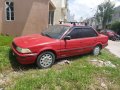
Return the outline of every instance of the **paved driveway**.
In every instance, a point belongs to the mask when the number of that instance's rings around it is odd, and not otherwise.
[[[120,41],[113,41],[109,40],[108,46],[106,48],[113,54],[120,58]]]

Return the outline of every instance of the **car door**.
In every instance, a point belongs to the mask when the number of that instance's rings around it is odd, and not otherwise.
[[[67,36],[71,36],[71,40],[61,40],[61,55],[62,57],[71,56],[82,54],[88,53],[89,52],[93,49],[95,44],[96,44],[98,34],[96,33],[94,29],[87,27],[79,27],[75,28],[68,33]]]
[[[87,53],[91,51],[94,47],[96,43],[98,34],[96,32],[93,28],[89,27],[83,27],[82,30],[82,37],[81,41],[80,41],[83,46],[83,53]]]
[[[68,36],[72,37],[71,38],[70,40],[61,40],[61,56],[64,57],[76,55],[80,54],[82,51],[82,47],[83,47],[81,43],[80,45],[81,41],[81,31],[82,29],[77,27],[75,28],[74,28],[68,32],[69,33],[65,35]]]

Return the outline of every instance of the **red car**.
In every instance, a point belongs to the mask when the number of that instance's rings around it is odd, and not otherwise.
[[[65,25],[53,25],[55,26],[51,26],[46,30],[40,34],[36,34],[25,36],[19,37],[14,39],[12,45],[13,54],[17,57],[16,58],[20,64],[29,64],[36,63],[39,68],[47,68],[51,67],[54,63],[56,59],[72,56],[93,52],[94,55],[99,55],[101,49],[108,45],[108,37],[97,32],[92,28],[87,26],[83,26]]]
[[[114,41],[119,40],[120,40],[120,36],[118,34],[111,30],[101,30],[100,33],[105,35],[109,37],[109,39]]]

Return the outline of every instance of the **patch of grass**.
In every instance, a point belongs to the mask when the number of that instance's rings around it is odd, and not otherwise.
[[[88,64],[86,60],[84,59],[87,59],[83,57],[80,61],[77,61],[73,63],[72,64],[65,67],[63,68],[65,69],[60,70],[56,70],[53,68],[46,70],[35,70],[31,72],[27,73],[23,76],[21,78],[17,79],[17,82],[15,79],[15,86],[10,87],[10,90],[60,90],[58,89],[63,90],[74,90],[72,89],[79,90],[85,90],[89,87],[87,87],[91,82],[92,78],[92,74],[94,71],[94,67],[92,65]]]
[[[104,78],[107,80],[103,80],[108,87],[108,90],[119,90],[120,88],[120,79],[119,81],[120,77],[120,58],[117,57],[112,54],[107,50],[106,49],[102,51],[101,55],[100,55],[97,57],[96,57],[98,60],[109,61],[113,63],[115,66],[116,64],[116,68],[108,67],[98,67],[94,68],[96,72],[94,74],[94,85],[96,82],[96,78],[102,78],[100,79]],[[96,87],[99,89],[101,88]],[[98,85],[99,87],[101,86],[99,85]]]
[[[10,46],[13,39],[13,37],[9,36],[4,36],[0,35],[0,46]]]
[[[97,57],[90,55],[86,55],[81,57],[81,56],[70,58],[72,62],[72,64],[64,66],[63,67],[63,68],[58,70],[53,67],[49,69],[45,70],[40,70],[36,69],[34,70],[30,70],[26,71],[24,75],[20,77],[13,79],[14,84],[13,82],[12,85],[14,85],[6,88],[9,90],[75,90],[84,90],[91,89],[90,85],[92,84],[94,89],[101,89],[101,80],[103,80],[106,85],[107,85],[108,89],[113,90],[120,89],[119,84],[120,86],[120,80],[119,82],[120,76],[120,71],[119,67],[120,63],[119,58],[116,57],[108,52],[109,51],[103,50],[101,55],[100,55]],[[87,62],[90,60],[94,59],[96,58],[100,60],[104,60],[103,59],[107,61],[108,60],[112,62],[116,65],[117,65],[117,68],[105,67],[96,67]],[[101,78],[98,81],[97,79]],[[115,86],[117,87],[114,87]]]
[[[10,47],[6,46],[1,46],[0,49],[0,73],[3,72],[4,72],[4,70],[8,69],[12,69],[12,65],[14,64],[15,65],[16,64],[17,65],[16,59],[15,58],[12,54]]]
[[[10,48],[5,46],[1,46],[3,47],[0,47],[0,70],[2,73],[2,70],[11,66],[10,64],[9,57],[9,52]]]
[[[110,61],[117,66],[118,66],[119,69],[120,67],[120,58],[117,57],[112,54],[107,50],[106,49],[102,51],[104,52],[101,53],[101,55],[99,55],[98,59],[102,59],[108,61]]]
[[[0,74],[3,70],[13,67],[11,65],[11,61],[16,59],[15,58],[14,56],[13,58],[10,48],[13,38],[14,37],[8,36],[4,36],[0,35]]]

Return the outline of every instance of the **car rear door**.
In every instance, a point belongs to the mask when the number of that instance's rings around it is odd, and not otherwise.
[[[82,44],[83,48],[83,53],[86,53],[91,51],[94,47],[97,41],[97,38],[98,34],[97,33],[93,28],[89,27],[83,27],[82,30],[82,34],[81,43],[79,44]]]

